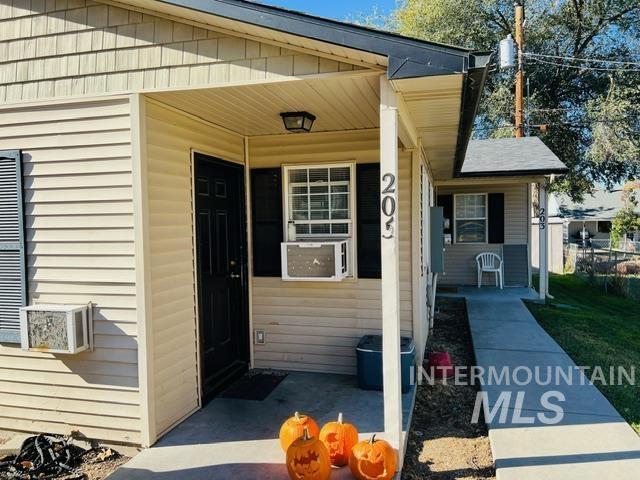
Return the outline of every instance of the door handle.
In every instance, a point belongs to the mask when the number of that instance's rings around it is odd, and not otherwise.
[[[242,276],[239,274],[237,274],[231,273],[230,276],[230,278],[234,279],[238,279]]]

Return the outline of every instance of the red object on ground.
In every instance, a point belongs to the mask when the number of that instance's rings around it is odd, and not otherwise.
[[[433,371],[434,378],[448,378],[454,375],[454,369],[452,360],[450,354],[447,352],[429,352],[429,358],[428,362],[429,372]]]

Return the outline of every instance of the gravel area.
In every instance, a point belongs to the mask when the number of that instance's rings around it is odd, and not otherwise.
[[[423,479],[442,480],[464,479],[482,480],[495,479],[495,470],[485,423],[482,418],[478,424],[470,423],[478,389],[476,386],[456,386],[442,382],[438,382],[434,385],[423,384],[418,387],[415,406],[402,475],[402,479],[411,480]],[[463,299],[453,298],[439,298],[437,305],[438,312],[435,319],[434,334],[430,336],[427,346],[427,351],[449,351],[455,365],[473,366],[474,361],[465,303]]]

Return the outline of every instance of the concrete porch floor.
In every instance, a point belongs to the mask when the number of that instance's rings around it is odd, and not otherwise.
[[[109,477],[109,480],[147,480],[254,479],[267,480],[288,478],[278,438],[279,429],[282,422],[297,410],[313,417],[320,426],[337,418],[339,411],[344,414],[345,420],[357,426],[363,439],[383,430],[383,401],[382,392],[359,390],[355,376],[291,372],[264,401],[257,401],[217,398],[183,422],[165,436],[153,447],[143,451]],[[415,389],[403,395],[403,421],[405,433],[409,424]],[[333,471],[332,479],[352,478],[347,466]]]

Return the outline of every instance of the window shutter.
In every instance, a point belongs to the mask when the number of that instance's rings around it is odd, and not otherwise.
[[[488,239],[489,243],[496,244],[496,243],[500,244],[504,243],[504,193],[490,193],[488,196],[488,212],[487,216],[488,226]]]
[[[380,165],[377,163],[357,164],[356,179],[357,227],[357,244],[358,278],[381,278],[380,201],[379,187],[380,183]]]
[[[437,195],[437,206],[442,207],[443,209],[443,216],[445,219],[449,219],[449,228],[443,230],[443,233],[449,234],[453,234],[453,226],[454,222],[453,213],[453,195],[450,194],[446,195]]]
[[[20,343],[19,318],[19,308],[26,305],[27,298],[25,261],[22,174],[22,159],[20,150],[0,151],[0,342],[13,343]]]
[[[254,276],[273,277],[281,277],[281,243],[283,239],[283,224],[282,181],[280,168],[251,169],[252,230],[253,250],[253,272]]]

